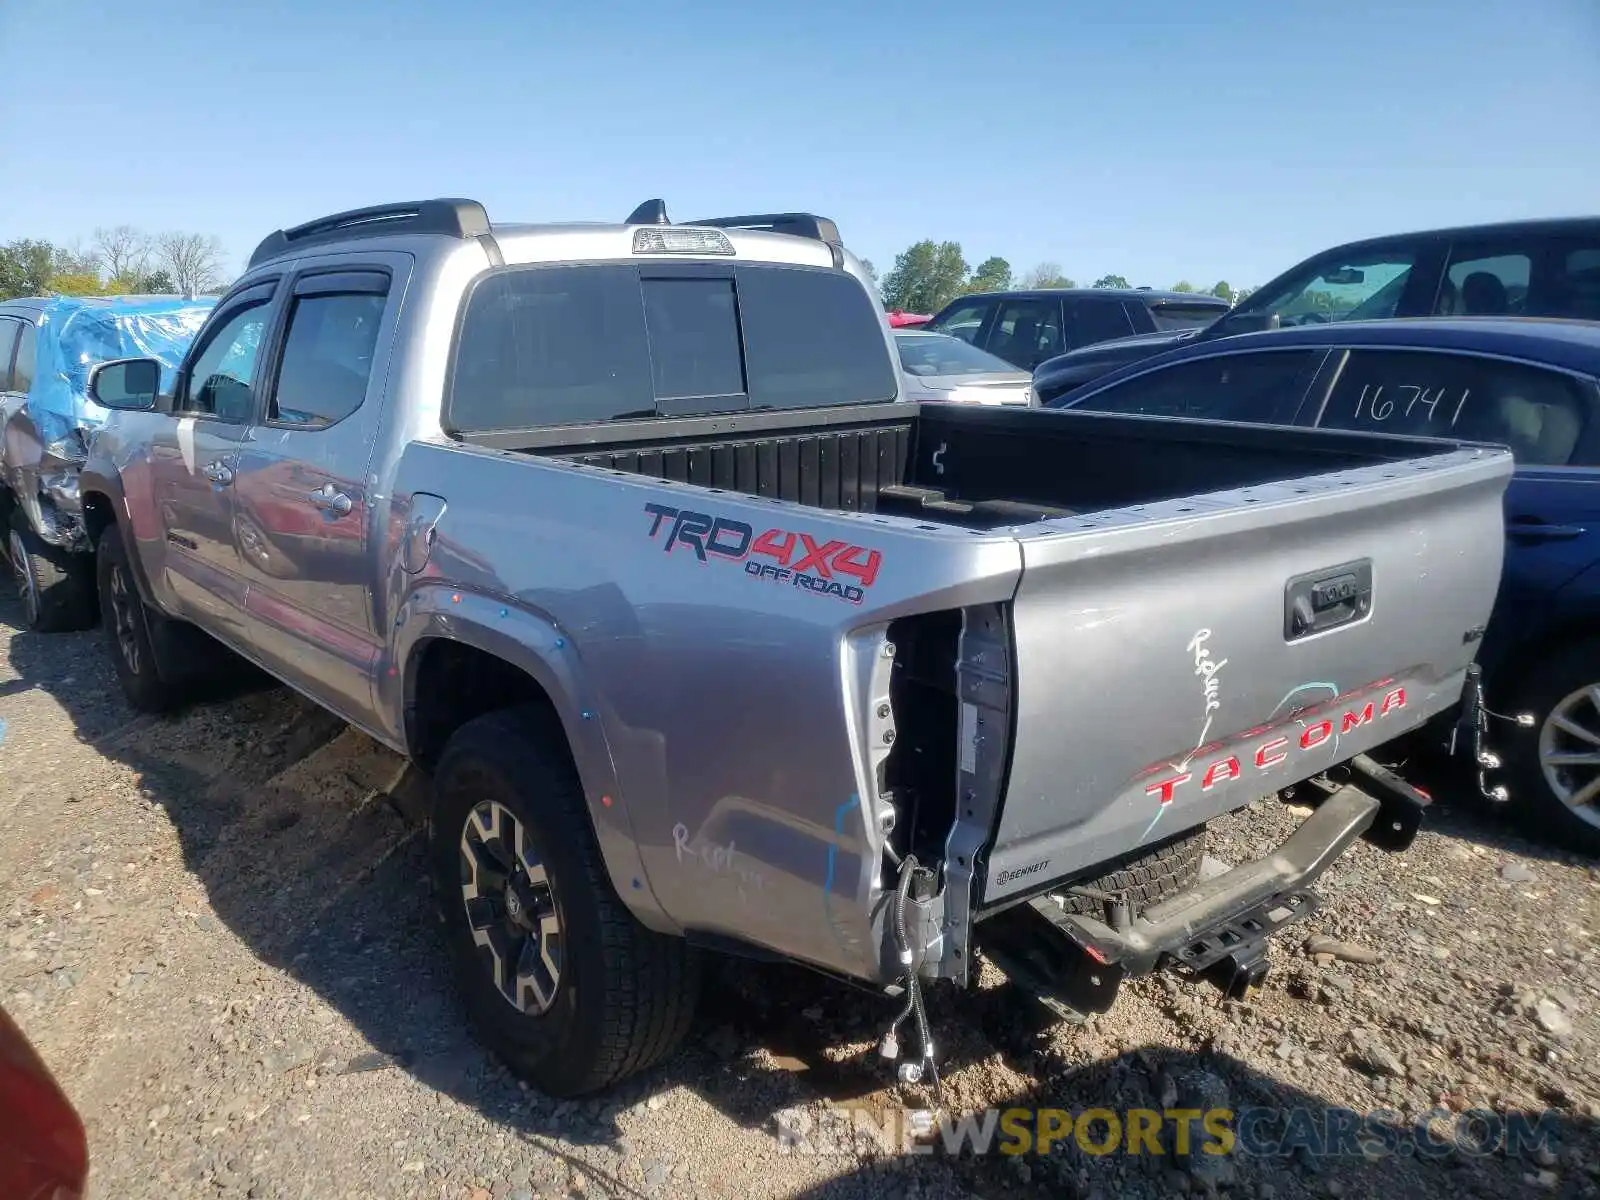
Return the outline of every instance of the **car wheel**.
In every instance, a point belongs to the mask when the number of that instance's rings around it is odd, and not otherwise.
[[[7,541],[7,553],[17,585],[27,628],[39,632],[64,632],[84,629],[93,625],[95,618],[94,593],[87,555],[79,555],[46,542],[32,529],[24,512],[13,509]]]
[[[683,939],[647,931],[624,907],[606,875],[580,783],[564,741],[541,712],[522,709],[492,713],[468,722],[449,740],[435,772],[435,801],[430,820],[430,854],[434,884],[458,987],[478,1037],[516,1072],[548,1095],[567,1097],[597,1091],[662,1060],[680,1044],[692,1017],[701,979],[699,956]]]
[[[1511,801],[1520,819],[1535,836],[1591,854],[1600,854],[1600,642],[1565,649],[1535,672],[1521,687],[1517,709],[1534,713],[1534,728],[1516,731],[1508,756],[1512,784]]]
[[[100,535],[96,560],[102,622],[120,684],[130,705],[139,712],[158,713],[171,711],[189,699],[189,689],[162,677],[152,637],[152,625],[162,619],[148,609],[137,589],[119,528],[112,524]]]

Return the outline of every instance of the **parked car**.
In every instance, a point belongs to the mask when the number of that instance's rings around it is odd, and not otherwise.
[[[1041,289],[964,295],[944,307],[923,328],[959,337],[1029,372],[1041,362],[1073,349],[1142,332],[1185,330],[1210,322],[1229,308],[1226,300],[1204,294],[1136,289]]]
[[[4,1009],[0,1007],[0,1196],[10,1200],[80,1200],[85,1195],[89,1170],[87,1140],[81,1118],[38,1053]]]
[[[1250,295],[1244,302],[1199,328],[1154,333],[1073,350],[1038,365],[1034,375],[1035,390],[1044,404],[1116,368],[1150,357],[1191,340],[1207,340],[1278,327],[1385,318],[1463,315],[1496,316],[1545,316],[1600,320],[1600,216],[1508,222],[1384,236],[1341,245],[1301,262]]]
[[[1600,343],[1600,324],[1563,320],[1458,318],[1327,324],[1197,342],[1114,373],[1054,403],[1072,410],[1322,427],[1355,431],[1458,438],[1508,445],[1519,464],[1506,496],[1507,555],[1499,596],[1479,653],[1489,708],[1508,713],[1532,712],[1535,726],[1507,732],[1508,796],[1528,827],[1566,844],[1600,853]]]
[[[996,404],[1030,405],[1033,399],[1030,374],[951,335],[902,328],[894,335],[905,380],[904,398],[910,400],[945,401]]]
[[[887,318],[891,328],[908,328],[922,326],[932,319],[931,315],[911,313],[896,309],[887,311]]]
[[[155,712],[189,701],[208,646],[227,646],[424,767],[433,779],[430,862],[457,981],[480,1037],[543,1090],[569,1095],[601,1089],[667,1055],[688,1028],[705,948],[798,960],[913,1002],[923,1049],[902,1067],[936,1069],[919,998],[925,981],[966,982],[980,942],[1040,992],[1081,1013],[1109,1008],[1121,978],[1173,965],[1237,990],[1265,973],[1267,936],[1316,908],[1311,885],[1356,838],[1403,850],[1421,822],[1422,797],[1364,765],[1363,753],[1458,702],[1500,576],[1508,451],[1433,441],[1054,414],[1027,407],[908,403],[871,282],[829,219],[794,213],[670,224],[658,200],[618,225],[494,226],[476,202],[444,199],[337,214],[269,235],[194,340],[167,398],[148,359],[99,364],[90,391],[121,410],[96,436],[81,485],[97,558],[108,646],[129,702]],[[1199,883],[1206,822],[1348,761],[1363,784],[1338,788],[1268,857]],[[267,540],[307,536],[294,502],[354,536],[270,571],[233,534],[246,512]],[[1308,696],[1306,680],[1340,680],[1336,695]]]
[[[78,495],[78,471],[86,457],[88,440],[109,411],[86,397],[87,376],[95,362],[144,354],[160,362],[170,384],[171,372],[214,301],[168,296],[23,298],[0,303],[0,516],[8,558],[17,581],[28,627],[44,632],[85,628],[96,620],[92,548],[84,530]]]

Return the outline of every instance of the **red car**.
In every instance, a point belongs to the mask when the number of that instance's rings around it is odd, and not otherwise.
[[[81,1200],[85,1192],[88,1169],[87,1141],[81,1120],[54,1078],[12,1019],[0,1008],[0,1196],[10,1200]]]
[[[915,314],[896,309],[886,312],[891,328],[901,328],[918,326],[924,324],[932,319],[932,314]]]

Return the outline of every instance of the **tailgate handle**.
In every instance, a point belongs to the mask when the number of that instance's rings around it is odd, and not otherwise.
[[[1293,641],[1359,620],[1370,611],[1372,595],[1372,568],[1370,559],[1363,559],[1298,575],[1290,579],[1285,586],[1284,635],[1286,641]]]

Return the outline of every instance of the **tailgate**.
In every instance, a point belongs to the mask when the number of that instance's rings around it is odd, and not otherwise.
[[[1496,594],[1504,552],[1502,495],[1514,465],[1508,451],[1463,449],[1415,459],[1052,522],[1050,533],[1022,534],[1023,572],[1013,605],[1015,726],[1009,778],[983,879],[981,905],[1028,893],[1175,834],[1382,744],[1456,703]]]

